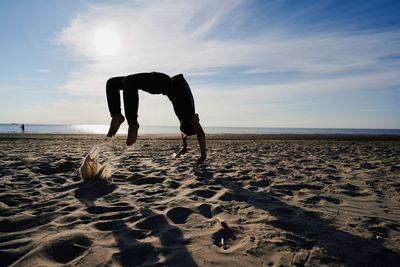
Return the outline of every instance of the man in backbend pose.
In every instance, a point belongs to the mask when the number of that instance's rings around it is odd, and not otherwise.
[[[196,134],[200,148],[201,156],[196,162],[194,168],[198,167],[206,160],[206,147],[205,134],[200,124],[198,114],[195,113],[195,107],[193,97],[189,86],[182,74],[171,77],[162,73],[153,72],[149,73],[140,73],[127,76],[110,78],[107,82],[106,86],[107,100],[110,113],[112,118],[109,131],[107,137],[114,136],[125,119],[121,112],[121,106],[119,90],[123,90],[123,95],[125,114],[129,126],[126,144],[129,146],[136,142],[139,126],[137,119],[138,105],[139,101],[138,94],[138,88],[152,94],[162,94],[167,96],[172,103],[176,115],[180,122],[180,128],[183,142],[183,146],[176,155],[178,157],[187,151],[187,136]]]

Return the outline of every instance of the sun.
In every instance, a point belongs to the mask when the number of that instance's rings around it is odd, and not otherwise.
[[[113,55],[117,53],[119,51],[120,47],[120,39],[119,34],[111,29],[107,28],[102,28],[95,31],[93,40],[96,52],[101,55],[107,56],[108,55]]]

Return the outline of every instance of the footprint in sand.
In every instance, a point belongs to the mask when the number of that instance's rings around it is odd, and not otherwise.
[[[218,200],[227,201],[233,201],[244,202],[248,200],[248,197],[240,194],[234,194],[227,192],[218,198],[220,199]]]
[[[341,204],[342,202],[342,200],[332,197],[327,196],[323,196],[319,195],[320,196],[314,196],[304,199],[303,202],[307,204],[311,204],[314,205],[318,203],[323,200],[324,200],[331,203],[336,204]]]
[[[227,223],[221,220],[220,224],[221,228],[216,232],[212,234],[212,238],[213,244],[219,247],[221,247],[225,249],[228,249],[232,241],[237,239],[236,236],[235,230],[230,227],[229,227]]]
[[[359,186],[348,183],[347,184],[343,184],[339,186],[342,190],[343,189],[342,193],[352,197],[363,197],[371,195],[371,194],[367,189],[363,189],[363,191]]]
[[[87,208],[87,211],[92,214],[102,214],[112,212],[130,211],[134,209],[130,206],[115,206],[111,207],[99,206],[92,206]]]
[[[207,204],[203,204],[199,206],[198,205],[197,209],[199,213],[203,216],[207,218],[211,218],[213,217],[211,209],[211,205]]]
[[[176,224],[184,224],[189,216],[193,213],[193,211],[187,208],[183,207],[177,207],[170,209],[166,214],[168,218]]]
[[[181,185],[180,183],[175,181],[171,181],[168,186],[168,188],[175,189],[179,188]]]
[[[137,185],[154,184],[162,183],[165,179],[166,178],[156,177],[148,177],[146,178],[140,178],[133,181],[131,181],[131,183]]]
[[[209,198],[213,197],[216,193],[215,191],[206,189],[204,190],[196,190],[191,193],[191,195],[194,195],[205,198]]]
[[[44,225],[52,221],[57,215],[58,214],[52,213],[54,214],[45,213],[47,214],[43,214],[35,216],[30,216],[26,215],[16,216],[10,219],[5,219],[0,221],[0,232],[14,232],[33,228]]]
[[[140,229],[147,230],[156,231],[162,228],[167,222],[164,216],[160,214],[153,214],[141,221],[136,224],[136,227]]]
[[[33,168],[34,172],[46,175],[49,175],[63,173],[71,172],[75,170],[77,166],[76,164],[66,160],[61,160],[59,161],[54,163],[50,163],[42,162],[36,167]]]
[[[62,234],[53,236],[52,238],[48,240],[42,245],[28,253],[23,257],[16,262],[15,261],[15,266],[28,266],[32,264],[32,259],[41,258],[47,258],[47,261],[51,261],[55,264],[72,264],[74,260],[78,258],[82,255],[89,249],[93,242],[85,235],[81,233],[64,233]]]
[[[99,230],[100,231],[110,231],[115,227],[118,225],[118,221],[107,221],[103,222],[98,222],[94,224],[95,228]]]
[[[264,187],[268,187],[270,185],[270,181],[267,179],[257,179],[259,180],[252,181],[251,180],[250,185],[257,187],[264,188]]]

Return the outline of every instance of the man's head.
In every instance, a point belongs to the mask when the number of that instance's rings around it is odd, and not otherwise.
[[[198,114],[194,114],[190,119],[182,119],[181,121],[180,128],[181,132],[188,136],[197,134],[192,124],[192,120],[196,120],[199,121],[199,117]]]
[[[182,132],[188,136],[193,135],[197,134],[196,133],[195,130],[192,125],[191,122],[192,121],[186,120],[182,120],[180,126],[180,128],[181,132]]]

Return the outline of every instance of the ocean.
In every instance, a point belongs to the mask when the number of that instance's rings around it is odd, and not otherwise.
[[[400,136],[400,129],[370,129],[328,128],[267,128],[245,127],[204,127],[205,132],[211,134],[328,134],[371,135],[393,135]],[[108,130],[109,125],[105,124],[73,124],[69,125],[65,124],[61,125],[41,124],[25,124],[25,133],[40,133],[63,134],[106,134]],[[179,134],[179,126],[141,126],[139,130],[139,134]],[[0,124],[0,133],[16,133],[21,132],[20,124]],[[122,125],[118,133],[123,134],[127,134],[127,125]]]

